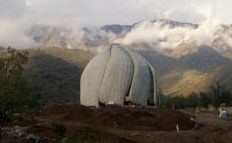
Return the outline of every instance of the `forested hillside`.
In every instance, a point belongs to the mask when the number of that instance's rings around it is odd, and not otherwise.
[[[28,50],[30,55],[29,60],[26,66],[26,72],[31,88],[32,97],[44,103],[49,102],[79,102],[79,94],[80,78],[82,71],[84,67],[90,60],[93,56],[92,53],[81,50],[72,50],[56,48],[49,48],[43,49],[37,48],[39,49],[32,49]]]

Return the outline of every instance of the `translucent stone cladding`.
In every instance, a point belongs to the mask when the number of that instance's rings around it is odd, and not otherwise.
[[[115,44],[109,48],[105,50],[93,58],[86,67],[83,72],[81,78],[81,89],[80,100],[82,105],[89,106],[99,106],[99,103],[104,103],[106,104],[110,102],[115,104],[124,105],[126,97],[129,97],[130,101],[135,104],[146,105],[148,104],[148,99],[153,99],[153,103],[158,106],[156,92],[155,71],[153,68],[145,59],[127,48],[123,48],[121,45]]]

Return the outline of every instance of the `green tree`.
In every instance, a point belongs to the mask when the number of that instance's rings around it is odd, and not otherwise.
[[[36,104],[31,100],[29,98],[30,90],[27,79],[24,73],[24,67],[23,69],[24,64],[28,61],[28,57],[29,53],[25,51],[18,51],[9,47],[5,53],[1,53],[0,62],[0,108],[3,109],[6,105],[7,104],[12,104],[12,108],[13,112],[19,112],[28,111],[24,109],[30,109]]]
[[[191,107],[195,108],[199,106],[200,102],[199,99],[199,95],[196,93],[194,92],[189,95],[190,96],[185,97],[185,104],[186,102],[185,106],[187,107]]]
[[[199,106],[201,107],[205,107],[205,108],[209,106],[211,103],[212,105],[213,98],[209,93],[201,92],[199,94],[199,99],[200,103]]]
[[[226,103],[227,106],[231,106],[232,100],[232,94],[230,90],[228,89],[218,81],[217,81],[214,86],[211,86],[211,90],[212,102],[215,107],[219,107],[221,103]]]

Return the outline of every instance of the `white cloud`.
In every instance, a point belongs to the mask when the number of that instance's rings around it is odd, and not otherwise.
[[[26,2],[25,3],[27,7],[31,7],[32,5],[32,1],[30,0],[26,0]]]
[[[25,35],[25,31],[30,27],[27,27],[28,24],[25,21],[21,20],[14,20],[8,19],[0,22],[0,45],[5,46],[10,46],[16,48],[24,48],[31,47],[37,45],[34,41]]]
[[[200,24],[198,28],[192,27],[194,26],[189,26],[185,27],[181,26],[174,27],[166,25],[164,26],[162,21],[154,23],[147,21],[143,22],[138,25],[122,39],[121,39],[116,42],[121,42],[128,45],[136,43],[144,43],[142,42],[149,43],[152,47],[156,48],[167,49],[172,49],[177,47],[180,43],[185,42],[190,43],[194,42],[199,46],[203,45],[207,45],[212,46],[213,42],[218,35],[215,35],[219,33],[224,36],[226,40],[231,41],[232,41],[232,38],[229,38],[228,34],[223,34],[223,28],[221,24],[222,23],[218,18],[214,18],[212,14],[212,8],[209,4],[205,7],[201,7],[195,12],[197,13],[201,16],[203,20]]]
[[[212,20],[216,17],[220,18],[222,21],[227,23],[232,22],[232,11],[231,6],[232,2],[229,0],[217,1],[219,0],[184,0],[135,0],[99,0],[0,0],[0,26],[1,24],[0,33],[1,37],[0,44],[9,44],[14,43],[18,39],[13,39],[13,33],[9,36],[3,36],[8,34],[4,34],[8,32],[14,32],[15,37],[25,37],[20,40],[27,41],[24,31],[33,24],[46,24],[60,26],[77,29],[85,25],[99,25],[119,23],[120,24],[131,24],[143,20],[150,20],[158,18],[160,19],[165,18],[180,21],[187,22],[200,23],[206,19],[202,13],[208,13]],[[211,13],[204,9],[207,5],[211,5],[212,9]],[[204,7],[199,14],[199,7]],[[169,34],[175,32],[166,30]],[[167,45],[164,41],[162,45]],[[3,26],[7,23],[8,26]],[[181,29],[174,31],[181,31]]]

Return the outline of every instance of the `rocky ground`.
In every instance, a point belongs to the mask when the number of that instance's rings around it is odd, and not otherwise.
[[[2,143],[16,143],[23,140],[26,142],[34,142],[39,139],[47,143],[56,143],[60,142],[79,143],[77,142],[86,143],[98,142],[107,143],[120,143],[118,142],[133,143],[170,143],[168,142],[175,143],[185,142],[189,143],[202,142],[232,142],[232,123],[230,117],[227,121],[222,121],[217,118],[217,112],[213,111],[205,110],[187,109],[183,110],[163,109],[139,107],[131,107],[109,106],[98,108],[89,108],[78,105],[53,105],[44,107],[38,115],[32,118],[27,118],[19,116],[14,116],[11,124],[7,125],[9,127],[3,127],[3,132],[5,133],[2,138]],[[178,123],[179,131],[175,130]]]

